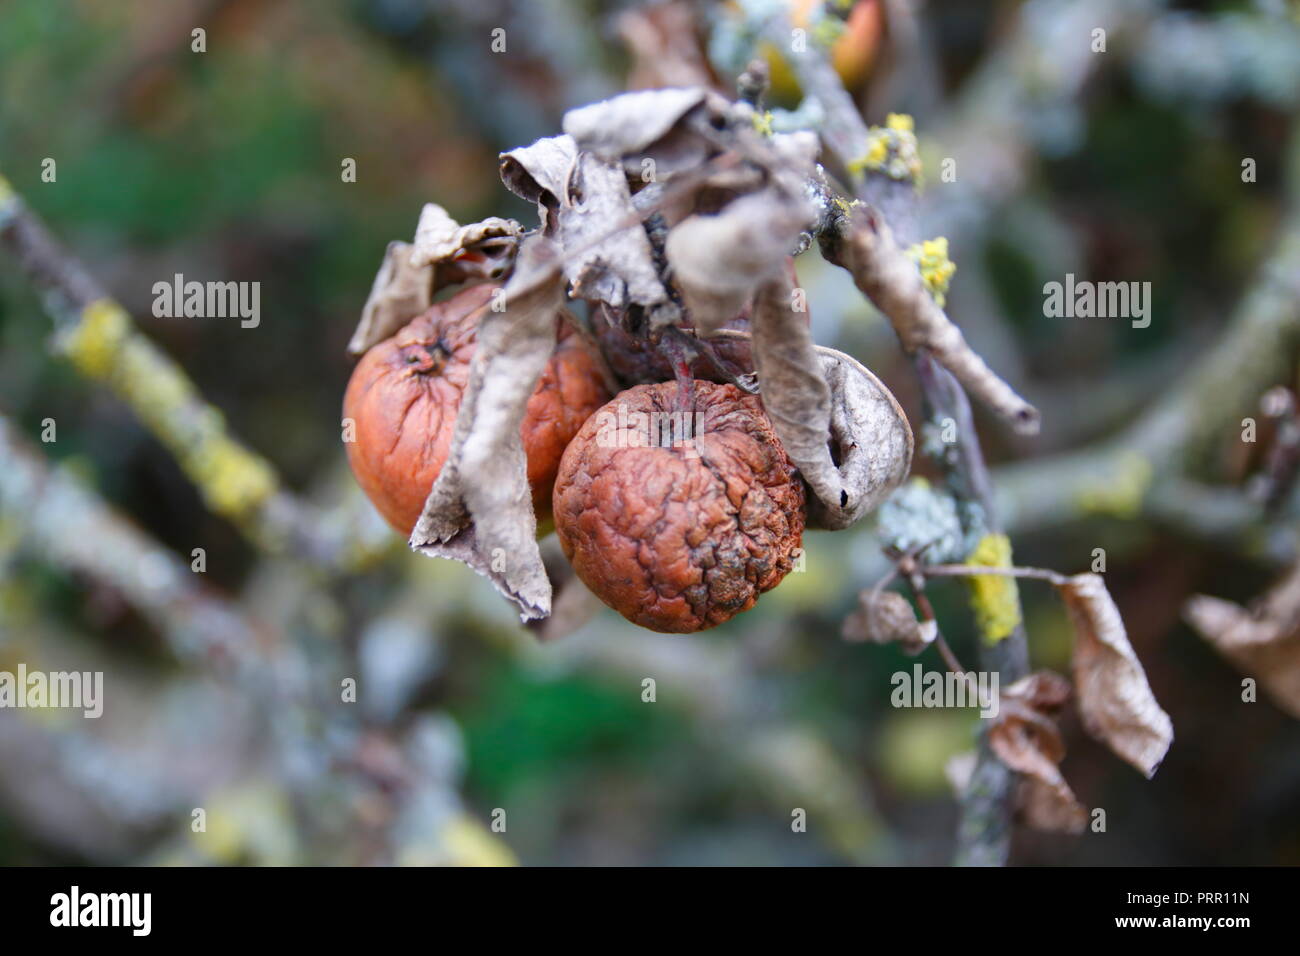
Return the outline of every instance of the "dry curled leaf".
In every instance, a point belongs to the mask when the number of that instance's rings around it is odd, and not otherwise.
[[[1073,659],[1074,681],[1083,725],[1090,735],[1107,744],[1115,753],[1151,778],[1166,754],[1173,739],[1172,721],[1156,702],[1143,669],[1130,644],[1121,616],[1100,575],[1083,573],[1056,582],[1069,611],[1076,637]]]
[[[512,263],[522,232],[520,225],[512,220],[492,217],[477,223],[461,226],[438,204],[426,203],[421,212],[410,257],[413,267],[433,266],[435,270],[434,289],[470,279],[495,279],[503,276]]]
[[[731,320],[748,305],[759,286],[786,273],[787,257],[795,250],[800,233],[809,227],[816,213],[805,199],[787,199],[774,189],[766,189],[734,200],[716,215],[691,215],[669,231],[665,250],[675,283],[681,291],[694,326],[705,337]],[[796,320],[808,324],[805,311]],[[787,292],[786,311],[792,306]]]
[[[1059,674],[1044,670],[1032,673],[1022,678],[1000,692],[1003,699],[1019,701],[1039,711],[1053,715],[1060,710],[1068,700],[1071,694],[1071,688],[1069,682]]]
[[[1300,564],[1271,589],[1249,610],[1231,602],[1203,595],[1193,596],[1185,605],[1184,616],[1197,631],[1244,674],[1255,678],[1280,708],[1292,716],[1300,718]]]
[[[538,235],[521,246],[519,263],[504,290],[503,311],[485,310],[448,458],[433,486],[410,539],[410,546],[423,554],[460,560],[487,578],[519,608],[522,620],[544,617],[550,612],[552,592],[536,540],[536,518],[533,510],[520,429],[530,397],[554,347],[555,325],[563,294],[558,251],[552,241]]]
[[[447,286],[475,279],[496,279],[504,275],[511,267],[522,230],[514,221],[494,217],[462,227],[439,205],[427,202],[421,211],[413,244],[398,241],[390,242],[363,310],[361,320],[348,346],[349,354],[360,355],[397,332],[401,327],[430,306],[434,293]]]
[[[819,345],[816,349],[831,396],[830,440],[836,457],[843,490],[848,494],[848,500],[837,505],[820,500],[809,505],[810,527],[838,530],[849,526],[878,507],[909,475],[914,445],[913,436],[906,415],[889,389],[871,372],[849,355]]]
[[[544,234],[555,239],[562,255],[564,272],[574,297],[601,302],[617,309],[639,306],[652,316],[655,326],[673,323],[680,315],[659,275],[655,257],[621,167],[581,149],[568,135],[539,140],[531,146],[501,154],[501,179],[515,194],[538,204]]]
[[[1031,675],[1002,691],[998,716],[988,731],[988,744],[1000,761],[1023,776],[1018,794],[1018,805],[1022,821],[1035,828],[1070,833],[1082,832],[1086,824],[1086,813],[1061,773],[1059,765],[1065,754],[1065,747],[1052,713],[1058,708],[1059,688],[1065,682],[1055,675]]]
[[[935,621],[918,621],[911,606],[905,598],[896,592],[865,589],[858,595],[858,607],[843,623],[842,636],[850,642],[899,643],[908,654],[916,654],[933,642],[938,634]]]
[[[569,187],[572,202],[562,205],[558,213],[559,225],[558,238],[565,255],[565,270],[573,297],[602,302],[614,308],[638,305],[651,312],[677,313],[660,278],[652,249],[621,169],[584,151],[580,156]]]
[[[835,508],[844,508],[851,500],[834,462],[830,450],[831,393],[804,314],[793,307],[791,282],[788,278],[763,284],[755,299],[752,321],[752,336],[755,366],[760,380],[765,408],[789,457],[800,470],[816,500]]]
[[[428,308],[432,301],[433,285],[433,271],[430,266],[415,266],[411,260],[412,244],[394,240],[388,246],[364,307],[359,325],[348,345],[348,353],[359,356],[379,342],[391,336],[414,317]]]
[[[500,176],[505,186],[518,196],[537,205],[544,235],[552,236],[558,225],[554,214],[566,197],[568,181],[577,162],[578,148],[571,136],[561,135],[540,139],[526,147],[522,147],[500,154],[499,161]]]
[[[763,285],[755,299],[753,326],[753,353],[762,388],[764,406],[786,450],[814,493],[809,502],[809,526],[833,531],[847,528],[880,505],[909,474],[914,444],[909,422],[895,398],[877,377],[850,356],[833,349],[814,345],[803,314],[791,309],[790,283],[786,280]],[[723,333],[725,338],[736,338],[740,333]]]
[[[701,87],[648,90],[627,93],[566,112],[562,128],[580,147],[607,161],[618,162],[630,154],[644,154],[671,134],[687,115],[711,99],[720,104],[721,100]],[[670,152],[679,158],[679,163],[665,163],[665,174],[671,166],[697,165],[704,157],[704,149],[696,145],[688,149],[674,149]]]

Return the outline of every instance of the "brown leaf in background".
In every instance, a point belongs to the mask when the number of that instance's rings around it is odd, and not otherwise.
[[[1068,700],[1071,694],[1070,684],[1063,676],[1050,671],[1042,670],[1027,675],[1001,691],[1001,699],[1020,701],[1038,711],[1049,714],[1056,714]]]
[[[1016,808],[1018,819],[1027,827],[1046,832],[1077,834],[1084,831],[1087,821],[1087,812],[1063,781],[1058,785],[1029,776],[1020,779],[1016,795]]]
[[[1183,608],[1186,620],[1245,675],[1255,678],[1280,708],[1293,717],[1300,718],[1300,565],[1296,565],[1249,610],[1234,603],[1203,595],[1191,597]]]
[[[873,589],[863,589],[858,596],[858,608],[845,619],[842,629],[844,639],[851,642],[899,643],[908,654],[917,654],[933,642],[937,635],[937,627],[934,621],[918,621],[911,605],[901,594],[891,591],[880,591]]]
[[[485,311],[478,333],[478,344],[460,407],[448,459],[432,488],[410,539],[410,546],[423,554],[462,561],[484,576],[519,607],[522,620],[544,617],[550,612],[552,592],[536,540],[536,527],[520,430],[528,400],[554,348],[556,317],[562,305],[563,287],[556,244],[537,235],[522,245],[516,270],[504,289],[504,311]]]
[[[697,32],[696,13],[691,4],[682,0],[670,0],[627,10],[618,16],[616,23],[618,31],[632,59],[627,86],[632,90],[665,87],[711,86],[717,83]]]
[[[1167,753],[1173,738],[1172,721],[1156,702],[1143,669],[1130,644],[1120,614],[1099,574],[1080,574],[1056,583],[1069,611],[1076,637],[1072,670],[1084,728],[1150,779]]]

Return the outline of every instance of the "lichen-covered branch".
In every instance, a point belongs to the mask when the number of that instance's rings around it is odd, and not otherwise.
[[[878,211],[858,210],[848,219],[847,233],[838,243],[826,243],[836,262],[849,270],[857,286],[891,321],[905,350],[913,354],[924,348],[981,401],[1020,432],[1031,433],[1038,431],[1039,413],[994,372],[967,343],[960,329],[949,319],[926,284],[916,263],[906,256],[895,240],[891,228]]]
[[[272,465],[232,436],[221,413],[206,402],[184,370],[137,329],[128,314],[56,240],[0,175],[0,241],[40,293],[55,326],[55,346],[84,376],[107,386],[124,401],[176,459],[212,511],[230,520],[257,544],[270,552],[294,552],[324,566],[353,567],[370,557],[368,539],[351,528],[336,529],[327,525],[316,511],[284,489]]]
[[[779,16],[769,24],[768,35],[787,52],[805,94],[820,103],[826,118],[819,128],[822,138],[850,177],[855,195],[869,205],[836,219],[836,228],[822,237],[823,253],[849,271],[860,290],[887,316],[909,354],[926,347],[972,394],[1023,433],[1037,432],[1038,412],[993,371],[967,343],[959,328],[945,314],[939,300],[927,289],[917,265],[894,238],[889,218],[912,221],[913,191],[919,171],[910,121],[898,124],[901,128],[869,129],[824,53],[815,42],[791,50],[789,23]]]
[[[915,359],[929,418],[932,422],[953,421],[955,441],[946,447],[940,461],[954,497],[968,505],[967,523],[978,521],[977,533],[983,536],[996,535],[1002,530],[993,497],[993,489],[973,423],[970,406],[961,387],[954,377],[922,350]],[[1002,866],[1008,857],[1014,802],[1015,774],[994,755],[986,735],[981,738],[975,769],[962,795],[956,861],[959,865]],[[1007,599],[1012,613],[1007,618],[1009,630],[996,640],[981,640],[978,665],[981,670],[999,673],[1001,682],[1010,685],[1028,673],[1028,648],[1017,596],[1013,593]]]
[[[877,190],[868,187],[873,177],[887,176],[888,144],[882,139],[877,144],[823,53],[813,44],[791,58],[804,90],[819,99],[827,115],[821,133],[855,181],[858,198],[878,203],[840,218],[838,234],[823,234],[823,252],[849,270],[859,288],[888,316],[904,346],[913,356],[931,421],[956,423],[955,439],[939,457],[953,494],[966,505],[967,519],[982,538],[1000,531],[990,482],[963,385],[1022,431],[1037,430],[1038,413],[987,367],[940,308],[919,267],[895,241]],[[992,753],[986,738],[981,741],[979,760],[963,795],[956,861],[968,865],[1002,865],[1008,857],[1016,775]],[[1009,684],[1028,673],[1028,651],[1016,594],[1005,599],[1007,628],[981,642],[980,668],[998,673]],[[890,214],[910,220],[915,172],[898,184],[889,184]]]

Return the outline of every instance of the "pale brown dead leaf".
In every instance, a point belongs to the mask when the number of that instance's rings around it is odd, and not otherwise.
[[[849,355],[820,345],[811,347],[823,372],[820,377],[810,374],[802,350],[802,337],[808,335],[805,322],[788,329],[789,338],[780,333],[785,316],[773,315],[775,347],[768,359],[769,378],[778,384],[763,388],[763,402],[783,445],[815,493],[809,504],[809,527],[840,531],[878,507],[908,476],[915,444],[908,420],[893,394],[876,376]],[[760,299],[772,309],[789,313],[783,293],[760,291]],[[828,419],[823,417],[819,379],[829,393]],[[714,338],[750,338],[745,332],[723,329]],[[841,464],[835,466],[831,448]],[[823,499],[820,486],[830,500]]]
[[[806,315],[792,306],[793,285],[787,276],[762,285],[755,298],[751,323],[755,369],[759,377],[764,407],[791,461],[798,467],[818,502],[840,511],[849,506],[851,497],[832,458],[830,449],[832,397],[809,329]]]
[[[1086,825],[1086,813],[1061,773],[1059,765],[1065,754],[1064,744],[1054,719],[1046,711],[1056,708],[1034,706],[1041,690],[1037,677],[1033,675],[1002,691],[998,716],[988,731],[988,744],[1000,761],[1022,775],[1018,795],[1018,808],[1024,822],[1038,828],[1070,833],[1082,832]]]
[[[432,302],[433,284],[433,270],[430,265],[418,266],[411,263],[412,244],[394,240],[389,244],[367,300],[363,308],[361,320],[347,347],[348,352],[353,355],[360,355],[379,342],[390,337],[417,315],[427,309]]]
[[[734,319],[749,303],[760,285],[786,274],[788,257],[796,250],[799,234],[810,226],[816,213],[804,199],[788,200],[772,188],[735,199],[716,215],[691,215],[671,230],[666,243],[666,253],[674,281],[681,291],[694,326],[701,335],[707,335]],[[791,320],[807,325],[806,310]],[[786,291],[785,312],[791,312],[790,293]]]
[[[1073,673],[1080,714],[1086,730],[1149,778],[1153,776],[1173,740],[1172,721],[1156,702],[1143,669],[1130,644],[1121,616],[1100,575],[1082,573],[1056,582],[1069,611],[1075,634]]]
[[[604,160],[618,163],[631,154],[643,154],[672,134],[686,116],[711,99],[721,107],[721,100],[700,87],[635,91],[623,94],[567,112],[563,120],[563,131],[573,138],[581,149],[591,151]],[[705,154],[698,146],[685,151],[682,164],[697,165]],[[678,163],[665,163],[664,174]],[[673,149],[674,155],[682,151]]]
[[[530,146],[501,154],[501,177],[506,186],[521,197],[537,203],[545,234],[557,242],[573,297],[602,302],[617,310],[639,305],[648,313],[655,327],[675,323],[680,313],[662,282],[648,238],[620,165],[579,148],[573,138],[566,135],[540,140]]]
[[[423,554],[462,561],[484,576],[519,607],[522,620],[544,617],[550,612],[552,592],[536,540],[536,524],[526,472],[526,462],[520,431],[527,403],[554,347],[556,318],[562,305],[563,288],[558,249],[552,241],[537,235],[523,244],[514,274],[504,288],[503,311],[485,310],[448,458],[430,492],[409,544]]]
[[[849,526],[878,507],[909,476],[914,446],[913,435],[905,413],[892,393],[875,375],[848,354],[819,345],[816,349],[831,396],[830,440],[839,461],[838,470],[848,501],[838,506],[819,500],[809,505],[809,527],[837,530]]]
[[[349,354],[360,355],[379,342],[393,335],[412,319],[430,306],[434,293],[445,286],[476,279],[495,279],[505,274],[512,264],[522,229],[513,221],[495,217],[462,227],[439,205],[427,202],[421,211],[413,244],[397,241],[389,244],[366,303],[358,327],[348,345]]]
[[[898,592],[864,589],[858,594],[858,608],[843,621],[842,636],[849,642],[868,642],[880,644],[899,643],[908,654],[917,654],[937,638],[937,627],[934,621],[918,621],[908,601]]]
[[[1195,629],[1246,676],[1255,678],[1276,704],[1288,714],[1300,719],[1300,564],[1293,568],[1249,610],[1234,603],[1200,594],[1189,599],[1184,608],[1184,615],[1191,626]]]
[[[421,212],[411,253],[411,264],[416,267],[433,266],[435,270],[434,289],[471,279],[496,279],[504,275],[512,264],[522,232],[520,225],[512,220],[492,217],[477,223],[461,226],[439,205],[427,202]]]
[[[1068,700],[1071,694],[1070,684],[1063,676],[1050,671],[1043,670],[1031,673],[1001,691],[1001,698],[1020,701],[1036,710],[1050,714],[1056,714]]]
[[[544,234],[552,236],[558,225],[554,215],[561,203],[567,201],[567,186],[578,159],[578,147],[571,136],[561,135],[540,139],[529,146],[500,153],[499,170],[502,181],[513,193],[537,205]]]
[[[1030,776],[1024,776],[1018,783],[1016,798],[1017,817],[1025,826],[1044,832],[1078,834],[1085,831],[1088,813],[1066,785],[1063,791],[1059,785]]]
[[[559,228],[557,237],[565,256],[564,268],[574,297],[602,302],[616,309],[636,305],[642,306],[647,312],[670,311],[675,319],[678,311],[670,302],[668,293],[659,276],[652,249],[621,169],[584,151],[580,156],[569,186],[572,202],[561,206],[558,212]]]

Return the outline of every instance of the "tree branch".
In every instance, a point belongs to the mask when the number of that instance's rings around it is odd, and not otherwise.
[[[341,527],[327,523],[318,511],[283,488],[273,465],[238,441],[226,427],[222,414],[206,402],[182,368],[140,333],[125,310],[113,300],[80,263],[58,244],[46,227],[0,175],[0,240],[38,291],[55,327],[55,347],[85,376],[108,386],[123,400],[176,459],[212,511],[230,520],[257,545],[273,553],[296,553],[321,566],[343,568],[358,566],[384,548],[381,540],[361,533],[357,521]]]

